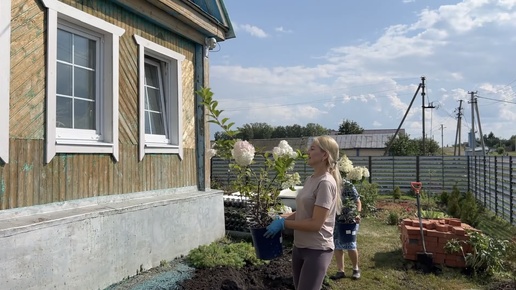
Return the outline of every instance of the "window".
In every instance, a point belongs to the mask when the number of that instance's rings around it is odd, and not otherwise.
[[[185,56],[136,35],[134,37],[139,47],[139,105],[139,118],[140,122],[139,139],[139,152],[141,161],[146,153],[157,153],[178,154],[182,159],[182,116],[181,112],[182,104],[182,94],[181,63],[185,58]]]
[[[11,1],[0,1],[0,51],[3,51],[0,54],[0,159],[7,164],[9,160],[9,109],[10,87],[10,55],[11,13]]]
[[[119,37],[124,33],[123,29],[98,18],[55,0],[43,0],[44,4],[48,9],[47,31],[48,35],[47,86],[47,140],[46,161],[50,162],[56,153],[111,153],[118,161],[118,83]]]

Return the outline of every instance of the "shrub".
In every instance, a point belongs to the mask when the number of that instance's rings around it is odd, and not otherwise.
[[[393,191],[392,194],[394,200],[399,200],[401,197],[401,191],[399,186],[396,186]]]
[[[400,218],[398,212],[394,211],[390,211],[388,216],[387,219],[387,224],[392,225],[397,225],[399,222]]]
[[[374,183],[369,183],[366,179],[355,185],[360,195],[360,199],[362,204],[362,216],[366,216],[374,214],[376,211],[376,205],[378,194],[378,184]]]
[[[448,216],[443,212],[439,211],[427,210],[421,210],[421,217],[424,219],[438,219],[445,218]]]
[[[458,252],[462,254],[468,267],[472,270],[474,275],[478,275],[478,274],[490,276],[504,271],[506,266],[505,258],[509,244],[509,240],[500,240],[492,238],[478,231],[467,231],[470,238],[468,241],[461,241],[454,239],[448,241],[445,247],[445,251],[452,253]],[[464,253],[463,248],[463,244],[470,244],[473,249],[473,253]]]
[[[464,196],[460,202],[460,219],[464,222],[474,227],[478,226],[480,222],[480,215],[482,208],[478,206],[477,202],[474,196],[471,192],[467,192]]]
[[[447,206],[449,197],[449,195],[447,191],[444,191],[436,197],[438,203],[442,206]]]
[[[255,251],[251,244],[246,242],[233,243],[225,241],[217,241],[219,242],[214,242],[208,245],[202,245],[195,249],[191,250],[186,259],[190,265],[196,268],[212,268],[220,266],[227,266],[241,268],[247,264],[255,265],[259,265],[264,262],[256,257]]]

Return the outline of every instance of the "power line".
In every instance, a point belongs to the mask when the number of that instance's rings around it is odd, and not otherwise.
[[[480,98],[494,101],[499,102],[512,104],[516,104],[516,102],[509,101],[497,99],[490,98],[479,96],[477,95],[478,98]]]

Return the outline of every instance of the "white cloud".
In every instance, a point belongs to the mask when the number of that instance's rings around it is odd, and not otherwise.
[[[234,27],[236,31],[244,31],[251,35],[252,36],[260,38],[264,38],[268,37],[268,34],[262,29],[256,26],[248,24],[244,24],[240,25],[237,25]]]
[[[275,27],[275,31],[283,33],[292,33],[293,31],[289,29],[285,29],[285,28],[281,26],[276,28]]]
[[[411,101],[420,81],[420,76],[426,76],[426,101],[439,105],[439,109],[428,110],[425,120],[429,132],[434,131],[441,123],[448,128],[444,131],[453,131],[456,126],[456,110],[459,105],[459,100],[463,100],[464,125],[468,123],[470,109],[468,92],[478,90],[479,95],[494,99],[515,102],[515,91],[507,83],[516,77],[514,70],[516,63],[513,52],[516,41],[513,31],[516,27],[516,0],[465,0],[455,5],[443,5],[436,9],[424,9],[417,15],[418,19],[412,23],[402,23],[388,26],[379,37],[351,45],[330,48],[324,57],[312,57],[319,62],[312,66],[247,67],[242,65],[224,66],[215,64],[211,69],[211,78],[219,85],[222,92],[252,100],[256,103],[237,105],[233,96],[228,104],[231,108],[239,107],[242,123],[256,122],[250,118],[259,118],[264,122],[287,125],[296,123],[305,124],[309,120],[327,127],[336,126],[343,115],[358,122],[363,128],[397,128]],[[515,133],[510,131],[516,118],[516,104],[479,99],[479,107],[484,133],[492,131],[498,136],[506,138]],[[412,137],[421,137],[421,99],[420,94],[413,104],[403,126]],[[265,31],[253,26],[239,25],[239,29],[250,31]],[[444,143],[452,144],[455,137],[453,133]],[[286,32],[285,28],[279,27],[275,31]]]

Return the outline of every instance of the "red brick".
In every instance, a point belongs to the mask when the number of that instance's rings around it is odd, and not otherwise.
[[[434,236],[425,236],[425,242],[430,243],[438,243],[438,238]]]
[[[439,232],[436,230],[428,230],[427,235],[428,236],[436,237],[440,239],[449,239],[451,235],[450,233],[446,232]]]
[[[410,226],[406,226],[406,229],[409,236],[412,235],[416,235],[420,234],[420,229],[418,227]]]
[[[401,224],[404,225],[412,226],[412,220],[407,218],[405,219],[403,219]]]
[[[459,226],[459,228],[462,224],[460,219],[454,218],[448,218],[447,221],[448,219],[448,224],[452,226]]]
[[[465,230],[461,227],[456,226],[452,228],[452,233],[456,234],[454,235],[464,236],[466,234]]]
[[[425,224],[425,228],[431,230],[435,229],[436,228],[436,224],[435,221],[429,221]]]
[[[404,245],[405,253],[412,254],[414,254],[418,252],[422,252],[423,250],[423,249],[422,245],[418,245],[406,244]]]
[[[445,263],[445,259],[446,255],[442,253],[434,253],[433,256],[433,260],[434,264],[443,264]]]
[[[439,232],[448,232],[448,225],[437,224],[436,226],[436,230]]]

